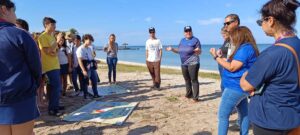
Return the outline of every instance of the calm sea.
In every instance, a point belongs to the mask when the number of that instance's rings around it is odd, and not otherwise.
[[[130,48],[134,50],[119,50],[118,57],[118,58],[120,61],[124,61],[140,63],[145,63],[145,46],[127,46],[127,48]],[[209,49],[212,48],[218,48],[222,45],[202,45],[202,53],[200,56],[200,69],[211,70],[218,70],[217,64],[212,57],[209,52]],[[171,66],[180,66],[180,60],[179,55],[171,52],[165,51],[165,49],[163,49],[163,52],[162,65]],[[106,53],[100,50],[98,50],[96,51],[97,55],[97,58],[104,59],[106,59]],[[269,47],[270,45],[263,44],[259,44],[258,47],[260,52]],[[163,46],[166,47],[168,46]],[[172,46],[175,47],[177,46]]]

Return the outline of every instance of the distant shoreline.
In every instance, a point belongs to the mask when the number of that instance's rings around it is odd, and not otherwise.
[[[147,67],[145,63],[130,62],[126,61],[118,61],[118,63],[126,65],[139,66],[143,67]],[[175,66],[170,66],[162,65],[161,68],[170,69],[176,70],[180,70],[182,69],[178,66],[179,67]],[[199,72],[206,73],[220,74],[219,73],[219,72],[214,70],[210,70],[200,69]],[[96,58],[97,61],[100,61],[106,63],[106,59],[102,59]]]

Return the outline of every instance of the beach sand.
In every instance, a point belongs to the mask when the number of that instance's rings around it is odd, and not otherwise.
[[[162,74],[161,77],[162,78],[161,91],[153,90],[149,90],[152,83],[149,73],[145,72],[131,72],[133,73],[118,72],[117,79],[119,85],[129,89],[133,92],[129,93],[104,97],[100,101],[140,102],[139,104],[128,118],[123,125],[119,126],[96,123],[76,122],[67,122],[63,121],[59,118],[48,116],[45,108],[41,108],[42,116],[36,121],[35,130],[36,135],[56,134],[61,135],[99,135],[103,134],[108,135],[137,135],[144,134],[167,135],[216,135],[218,122],[217,117],[218,108],[221,94],[219,86],[220,82],[218,80],[203,78],[199,78],[200,84],[200,97],[201,101],[198,103],[194,103],[191,101],[184,98],[185,90],[184,80],[182,75],[172,75]],[[87,104],[90,101],[84,101],[82,97],[64,97],[61,101],[66,108],[65,113],[70,113]],[[239,135],[239,130],[233,125],[237,117],[237,114],[233,114],[230,119],[229,135]],[[102,84],[107,82],[107,71],[105,67],[100,67],[99,73]],[[253,133],[250,129],[250,135]]]

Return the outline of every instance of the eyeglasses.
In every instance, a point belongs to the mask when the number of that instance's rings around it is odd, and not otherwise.
[[[193,31],[189,30],[185,30],[184,32],[186,33],[191,32]]]
[[[232,21],[226,22],[225,21],[224,26],[227,26],[236,21],[234,20],[230,20]]]
[[[262,26],[263,21],[268,21],[269,17],[265,17],[265,18],[258,20],[255,22],[260,26]]]
[[[148,32],[151,34],[156,33],[153,31]]]

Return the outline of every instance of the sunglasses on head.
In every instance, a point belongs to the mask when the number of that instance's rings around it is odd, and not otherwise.
[[[230,20],[232,21],[225,22],[224,25],[225,26],[227,26],[236,21],[234,20]]]
[[[263,21],[268,21],[269,17],[264,17],[266,18],[263,18],[259,20],[256,21],[259,26],[262,26]]]

